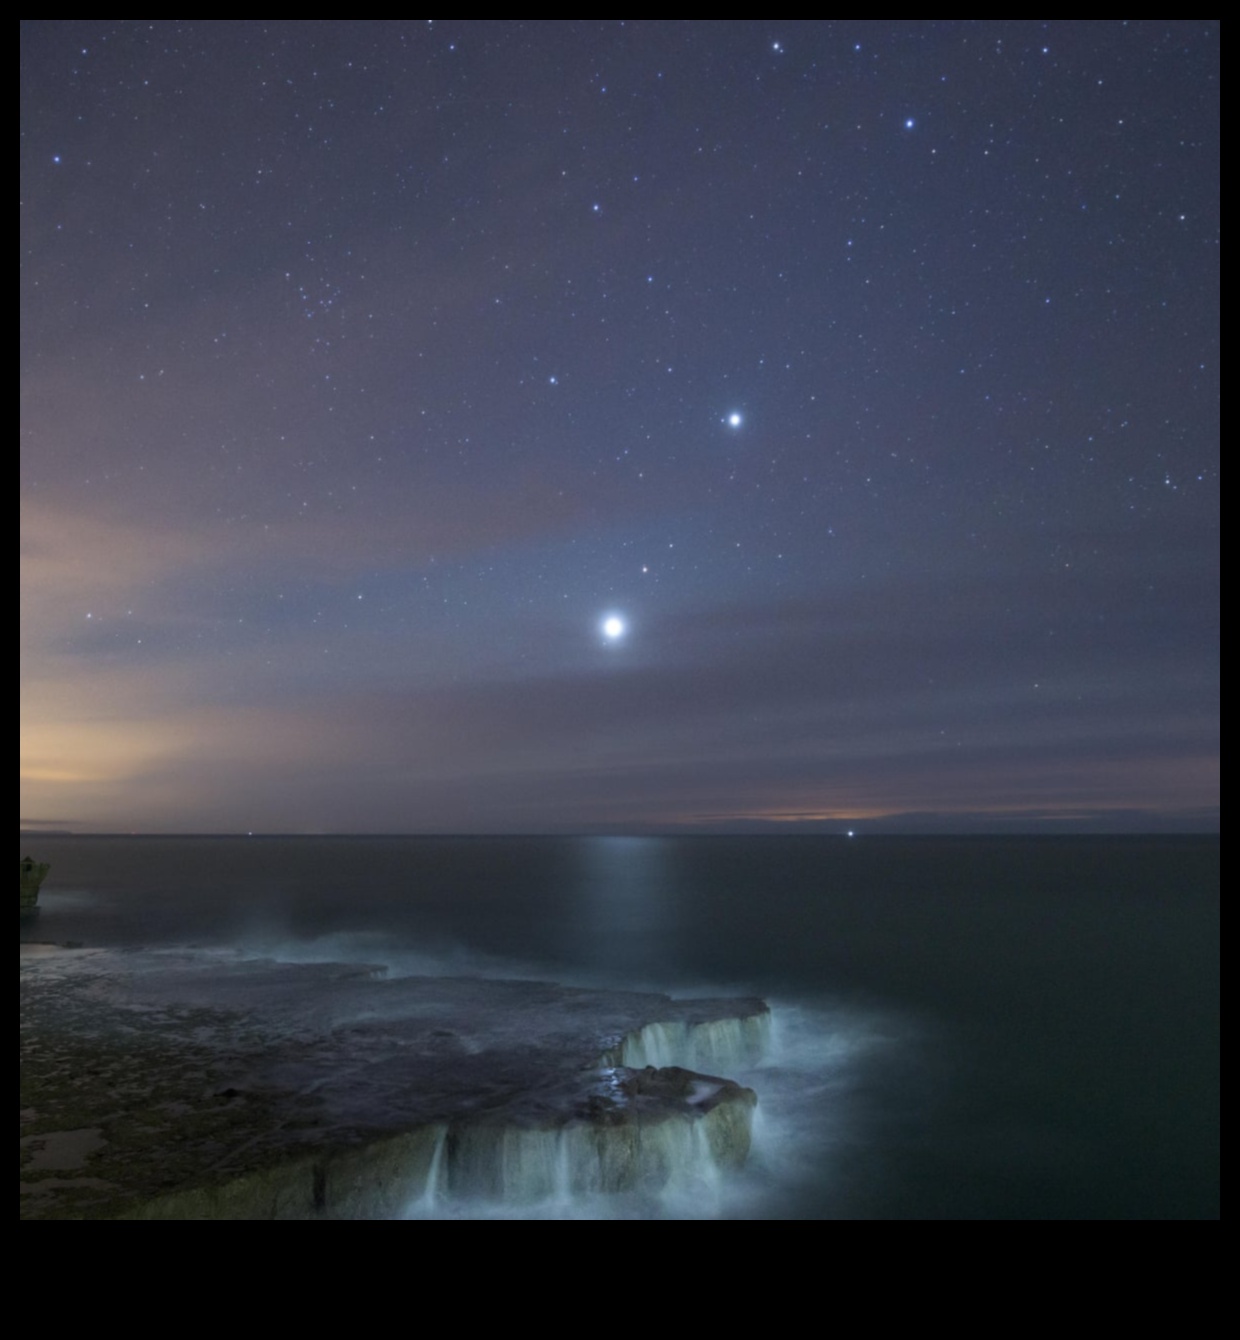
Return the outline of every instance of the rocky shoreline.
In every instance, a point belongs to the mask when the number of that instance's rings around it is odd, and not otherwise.
[[[748,1155],[756,1094],[720,1073],[758,1058],[767,1037],[770,1011],[760,999],[675,1000],[657,993],[588,990],[541,982],[439,977],[388,977],[382,967],[337,963],[287,963],[198,949],[129,952],[26,944],[21,955],[22,1071],[22,1218],[339,1219],[399,1217],[415,1204],[470,1196],[519,1206],[557,1195],[659,1190],[688,1159],[722,1170],[739,1167]]]

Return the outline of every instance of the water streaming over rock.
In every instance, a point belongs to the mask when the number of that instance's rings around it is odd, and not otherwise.
[[[409,1218],[430,1217],[438,1212],[503,1213],[540,1206],[547,1215],[604,1214],[606,1198],[643,1196],[683,1213],[709,1213],[718,1201],[724,1176],[742,1165],[748,1152],[754,1099],[751,1091],[702,1071],[754,1066],[765,1056],[771,1041],[770,1014],[765,1011],[742,1017],[649,1025],[625,1037],[604,1059],[603,1074],[616,1091],[624,1090],[625,1105],[555,1127],[517,1127],[503,1124],[467,1123],[452,1131],[431,1160],[427,1189],[409,1208]]]
[[[706,1020],[701,1022],[679,1021],[651,1024],[624,1039],[619,1050],[618,1063],[632,1068],[678,1066],[714,1074],[729,1074],[734,1068],[752,1066],[769,1053],[771,1041],[771,1016],[768,1011],[739,1017]]]

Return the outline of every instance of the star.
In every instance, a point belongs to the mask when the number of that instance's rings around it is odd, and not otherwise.
[[[742,415],[738,412],[731,412],[726,419],[726,423],[734,429],[739,428],[743,421]]]
[[[612,614],[605,617],[602,622],[601,629],[605,639],[610,642],[614,642],[622,638],[626,631],[626,623],[620,616]]]

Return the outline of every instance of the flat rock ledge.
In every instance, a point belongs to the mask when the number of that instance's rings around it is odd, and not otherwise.
[[[577,989],[544,982],[438,977],[388,977],[383,967],[256,960],[231,951],[121,951],[26,944],[21,953],[21,1217],[33,1219],[343,1219],[400,1217],[413,1206],[474,1196],[510,1205],[581,1193],[660,1190],[688,1163],[725,1170],[743,1165],[750,1145],[754,1092],[714,1072],[757,1060],[769,1035],[769,1008],[759,999],[678,1000],[656,993]]]

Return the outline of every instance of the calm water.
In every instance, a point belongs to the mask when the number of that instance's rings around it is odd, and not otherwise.
[[[28,839],[22,851],[53,864],[32,938],[114,945],[227,944],[288,957],[383,960],[399,971],[545,977],[569,983],[651,987],[677,994],[758,993],[775,1006],[779,1045],[767,1066],[744,1077],[761,1095],[759,1139],[750,1171],[714,1203],[661,1211],[743,1218],[1195,1218],[1218,1216],[1219,846],[1218,838],[734,838]]]

